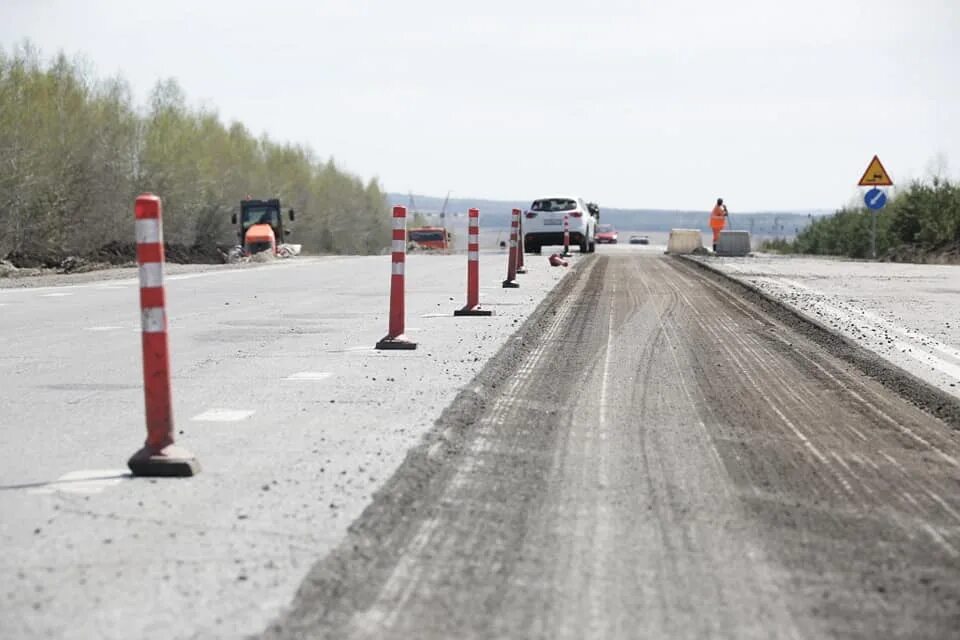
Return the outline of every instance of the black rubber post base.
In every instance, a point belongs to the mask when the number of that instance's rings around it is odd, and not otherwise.
[[[375,348],[379,350],[415,350],[417,347],[417,343],[410,341],[405,336],[401,335],[392,338],[388,336],[382,339],[376,343]]]
[[[518,267],[516,272],[518,275],[521,274],[525,274],[527,273],[527,269],[524,267]]]
[[[495,313],[491,310],[485,310],[474,307],[475,308],[465,308],[458,309],[453,312],[455,316],[491,316]]]
[[[517,283],[509,280],[505,280],[502,284],[502,288],[519,288],[520,285]]]
[[[191,477],[200,472],[199,462],[193,454],[172,444],[157,452],[145,447],[134,454],[128,462],[128,467],[134,476],[145,477]]]

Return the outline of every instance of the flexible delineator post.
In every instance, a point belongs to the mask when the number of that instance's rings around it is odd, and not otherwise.
[[[162,206],[160,198],[152,194],[142,194],[135,201],[135,224],[139,272],[143,367],[147,436],[145,444],[128,462],[129,467],[136,476],[192,476],[200,470],[198,461],[191,453],[174,445],[174,436],[165,296],[163,281],[164,253],[162,227]]]
[[[518,234],[519,229],[521,209],[512,209],[508,264],[507,279],[502,282],[503,288],[519,288],[519,284],[515,282],[516,278],[517,268]]]
[[[564,249],[562,255],[565,257],[570,255],[569,247],[570,245],[569,220],[569,216],[565,212],[563,220],[563,243]]]
[[[469,218],[467,254],[467,300],[464,308],[453,311],[455,316],[493,316],[493,311],[479,309],[479,273],[479,209],[471,208],[468,212]]]
[[[526,274],[527,272],[524,263],[524,253],[525,249],[524,245],[523,222],[523,215],[519,215],[518,240],[517,265],[517,274]]]
[[[393,218],[392,243],[390,305],[389,325],[388,334],[376,344],[376,349],[398,349],[409,350],[416,349],[417,344],[407,339],[404,334],[405,310],[405,276],[406,238],[406,208],[402,206],[393,206]]]

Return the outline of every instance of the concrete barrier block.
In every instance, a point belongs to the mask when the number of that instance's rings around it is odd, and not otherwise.
[[[747,256],[751,250],[751,240],[749,231],[737,231],[728,230],[720,232],[716,249],[717,256],[740,257]]]
[[[695,229],[671,229],[669,236],[667,248],[667,253],[674,254],[694,254],[698,249],[702,249],[702,237],[700,231]]]

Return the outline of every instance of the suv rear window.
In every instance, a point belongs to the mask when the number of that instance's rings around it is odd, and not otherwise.
[[[534,201],[530,210],[547,212],[556,211],[570,211],[577,208],[577,203],[575,200],[563,198],[557,198],[553,199],[543,199]]]

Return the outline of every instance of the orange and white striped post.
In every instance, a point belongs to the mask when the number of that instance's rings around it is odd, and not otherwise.
[[[130,458],[127,465],[135,476],[189,477],[200,471],[199,462],[192,453],[174,445],[174,437],[165,297],[163,282],[164,252],[162,226],[162,206],[160,197],[147,193],[137,197],[135,205],[135,223],[140,286],[141,327],[147,438],[143,447]]]
[[[392,253],[391,264],[390,313],[388,335],[376,343],[376,349],[385,350],[411,350],[416,349],[417,344],[409,340],[404,334],[405,326],[405,277],[406,235],[406,208],[398,205],[393,207]]]
[[[569,216],[565,212],[563,219],[563,244],[564,248],[562,256],[566,257],[570,256],[570,252],[569,248],[570,244],[569,221]]]
[[[519,217],[518,238],[517,274],[526,274],[527,270],[524,264],[524,255],[525,249],[524,245],[523,222],[523,217],[522,213]]]
[[[517,270],[517,258],[519,222],[521,211],[520,209],[512,208],[511,225],[511,232],[510,236],[507,278],[502,284],[502,288],[519,288],[519,284],[515,282]]]
[[[468,212],[469,220],[468,224],[467,267],[467,298],[466,305],[462,308],[454,311],[454,316],[493,316],[493,311],[479,309],[479,209],[471,208]]]

